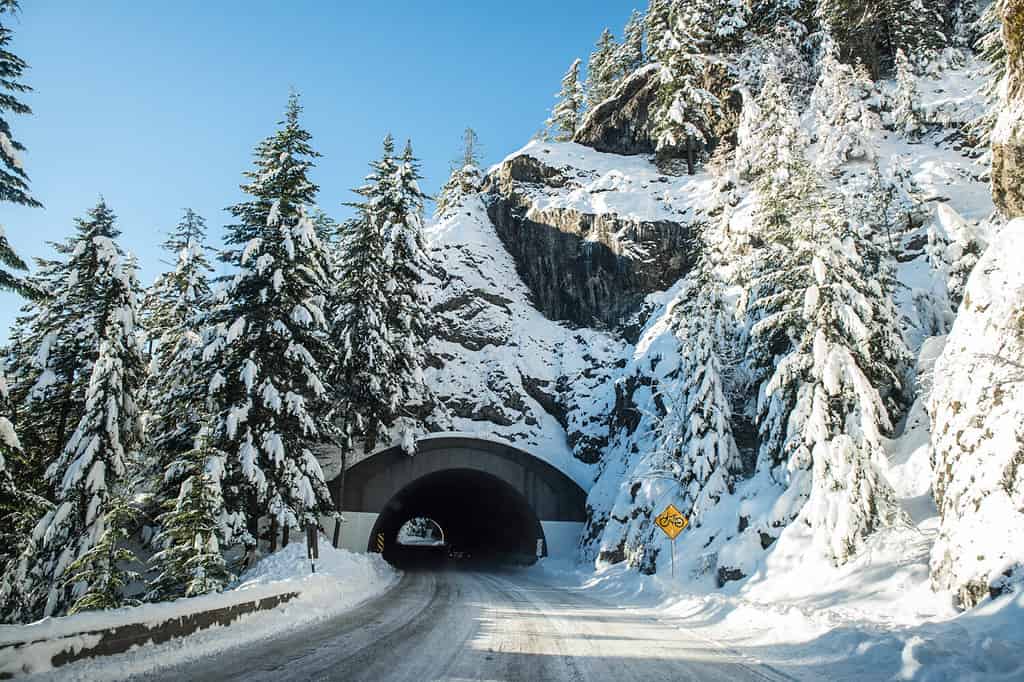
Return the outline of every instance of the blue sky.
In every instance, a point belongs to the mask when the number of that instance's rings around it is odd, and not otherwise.
[[[351,199],[385,133],[411,139],[424,167],[424,190],[434,192],[446,178],[449,160],[458,153],[462,129],[469,124],[477,130],[489,164],[524,144],[541,127],[565,70],[574,57],[586,57],[606,24],[618,35],[632,8],[647,4],[642,0],[584,0],[496,2],[396,1],[356,2],[184,0],[177,2],[24,0],[22,13],[13,20],[13,51],[31,64],[26,81],[37,90],[26,99],[36,113],[12,120],[14,133],[29,149],[24,161],[43,211],[0,205],[0,220],[21,256],[51,255],[45,241],[63,239],[73,229],[73,220],[103,196],[119,216],[123,246],[139,256],[143,284],[149,284],[162,267],[159,243],[187,205],[206,216],[215,244],[227,215],[222,209],[240,199],[241,172],[249,167],[252,149],[280,120],[290,86],[302,93],[306,125],[323,157],[313,177],[321,187],[320,205],[336,218],[345,214],[340,204]],[[22,302],[11,293],[0,293],[0,328],[5,332]]]

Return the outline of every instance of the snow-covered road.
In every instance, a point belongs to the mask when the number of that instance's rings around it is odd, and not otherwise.
[[[793,679],[660,621],[646,609],[617,607],[599,601],[584,592],[543,582],[543,578],[530,571],[485,573],[480,571],[407,572],[396,587],[350,612],[316,625],[282,632],[280,637],[233,649],[219,655],[145,675],[147,680],[220,679],[247,680],[411,680],[418,682],[433,680],[615,680],[715,680],[728,681]]]

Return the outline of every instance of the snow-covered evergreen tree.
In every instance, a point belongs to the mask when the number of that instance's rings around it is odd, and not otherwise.
[[[794,160],[794,156],[802,153],[801,133],[799,117],[793,107],[790,90],[784,82],[776,63],[772,60],[764,68],[762,89],[755,98],[749,94],[745,97],[737,134],[737,146],[734,158],[734,166],[741,180],[750,181],[767,175],[769,181],[779,174],[779,183],[786,183],[786,169],[790,168]]]
[[[637,10],[633,10],[623,30],[623,39],[615,54],[615,68],[620,77],[627,77],[634,71],[642,66],[644,62],[644,51],[643,46],[645,29],[643,15]]]
[[[674,311],[675,334],[679,344],[680,363],[677,384],[667,397],[668,413],[662,423],[659,446],[678,478],[681,490],[678,495],[693,525],[700,526],[702,516],[733,488],[734,482],[742,467],[731,425],[731,404],[722,357],[734,344],[732,321],[722,297],[722,288],[706,258],[694,267],[694,275],[681,303]]]
[[[816,10],[816,17],[826,28],[837,46],[837,57],[847,64],[863,63],[875,78],[892,70],[897,50],[902,50],[915,63],[928,59],[945,44],[943,17],[939,9],[942,0],[819,0]]]
[[[572,64],[562,80],[560,92],[556,95],[557,103],[552,110],[552,114],[546,123],[547,128],[553,131],[555,139],[559,141],[567,141],[572,139],[581,121],[582,113],[586,103],[584,90],[579,78],[580,59],[576,59]]]
[[[86,611],[110,609],[136,605],[140,600],[126,597],[126,588],[141,578],[140,574],[130,567],[138,559],[126,545],[138,513],[130,506],[129,497],[123,489],[111,494],[102,521],[102,531],[94,545],[67,567],[64,583],[73,590],[83,590],[68,610],[68,615]]]
[[[482,173],[480,166],[477,135],[472,128],[466,128],[463,138],[463,147],[462,154],[452,162],[449,178],[442,188],[436,200],[435,218],[439,219],[449,215],[460,206],[466,196],[478,192],[482,182]]]
[[[149,586],[149,598],[162,600],[199,595],[222,590],[233,578],[220,551],[220,540],[230,528],[222,528],[221,521],[224,504],[222,482],[226,454],[215,449],[208,434],[202,431],[197,437],[195,447],[187,452],[180,454],[175,467],[182,477],[177,497],[167,501],[166,510],[158,519],[161,529],[153,542],[158,549],[151,559],[158,573]]]
[[[993,0],[985,6],[974,27],[978,37],[974,47],[986,65],[982,73],[984,81],[981,91],[987,102],[982,114],[969,124],[969,130],[973,138],[972,142],[981,152],[987,154],[989,149],[991,132],[999,115],[1001,99],[1000,90],[1006,74],[1006,51],[1002,29],[1002,8],[1006,0]]]
[[[6,358],[7,376],[10,383],[12,406],[24,454],[16,475],[23,489],[52,500],[54,491],[45,483],[45,469],[59,456],[84,409],[87,389],[102,335],[108,324],[109,309],[96,303],[105,296],[105,250],[112,247],[121,259],[125,258],[114,240],[119,234],[113,213],[102,199],[84,218],[76,220],[76,233],[66,241],[52,245],[62,259],[50,260],[37,259],[37,269],[27,283],[41,295],[27,304],[12,330]]]
[[[816,129],[819,145],[817,163],[823,170],[834,171],[848,161],[873,160],[876,156],[875,146],[871,137],[871,131],[880,127],[880,121],[869,105],[873,94],[873,85],[867,75],[862,69],[843,64],[838,60],[833,49],[826,48],[822,61],[820,74],[812,99],[812,107],[815,111]]]
[[[160,275],[146,293],[145,302],[147,335],[152,347],[150,378],[148,389],[151,415],[147,425],[149,448],[164,465],[192,446],[204,410],[208,379],[203,372],[201,330],[212,303],[212,294],[209,278],[213,269],[207,257],[205,220],[190,209],[186,209],[183,218],[162,246],[175,260],[173,270]],[[165,474],[165,466],[160,466],[160,476]]]
[[[613,95],[621,75],[617,58],[619,46],[610,30],[605,27],[594,49],[590,56],[587,67],[586,97],[592,106],[596,106]]]
[[[6,573],[14,568],[9,564],[25,547],[27,538],[35,522],[49,506],[46,500],[31,491],[39,486],[31,486],[25,480],[28,468],[25,460],[26,456],[11,420],[13,413],[10,402],[6,378],[0,372],[0,572]],[[0,602],[0,614],[8,609]]]
[[[5,576],[4,592],[14,593],[18,611],[12,614],[15,619],[62,613],[98,584],[79,578],[69,583],[69,566],[86,556],[100,541],[108,527],[108,514],[112,509],[112,496],[123,485],[132,450],[139,444],[141,432],[137,403],[145,369],[136,333],[137,289],[132,263],[119,250],[109,236],[94,236],[91,240],[96,260],[93,276],[94,305],[105,324],[96,342],[99,347],[90,375],[80,421],[61,453],[47,468],[45,477],[55,492],[55,506],[40,519],[32,534],[32,542],[22,553],[16,570]],[[108,577],[89,573],[100,582]]]
[[[839,198],[826,192],[805,162],[797,162],[787,191],[793,195],[762,196],[761,233],[767,244],[759,256],[762,266],[754,284],[757,294],[752,307],[758,318],[751,331],[754,346],[771,375],[762,385],[759,403],[760,464],[788,487],[789,508],[777,522],[786,523],[799,515],[811,529],[817,543],[834,562],[843,563],[859,550],[866,535],[898,518],[893,492],[881,472],[883,436],[892,430],[892,419],[879,388],[900,386],[898,371],[908,355],[901,341],[890,295],[877,280],[865,280],[862,263],[875,247],[850,221]]]
[[[408,141],[399,160],[394,207],[384,231],[387,241],[386,253],[390,260],[390,306],[388,325],[393,331],[393,339],[398,342],[395,365],[391,368],[397,389],[397,404],[401,427],[400,438],[405,450],[411,453],[415,447],[415,427],[406,419],[428,404],[432,399],[424,378],[426,337],[426,320],[427,302],[421,288],[431,264],[423,234],[423,213],[426,196],[419,187],[420,173],[419,161],[413,154],[411,141]]]
[[[902,50],[898,50],[896,56],[896,88],[892,105],[892,119],[895,129],[913,141],[919,140],[921,136],[926,130],[924,117],[919,104],[921,100],[916,81],[909,62]]]
[[[214,312],[204,357],[210,364],[209,394],[214,411],[212,434],[215,447],[227,453],[225,503],[228,515],[241,514],[246,519],[248,532],[235,527],[224,539],[227,543],[242,542],[253,549],[259,518],[271,517],[281,525],[294,528],[317,522],[318,515],[331,512],[332,504],[314,448],[333,439],[334,427],[328,419],[329,393],[323,374],[334,351],[325,343],[326,319],[323,310],[327,285],[327,257],[310,215],[318,188],[307,177],[317,155],[310,144],[311,136],[299,123],[301,108],[296,94],[291,95],[280,129],[255,147],[255,168],[244,174],[250,181],[241,187],[250,198],[229,209],[238,222],[227,227],[227,258],[237,269],[223,301]]]
[[[343,448],[352,449],[359,446],[370,451],[387,438],[390,428],[429,398],[422,378],[425,304],[418,289],[427,261],[421,230],[422,194],[417,186],[418,166],[409,148],[396,159],[391,136],[386,137],[382,159],[371,164],[372,171],[364,186],[355,191],[365,199],[353,205],[359,213],[342,226],[343,238],[337,256],[338,288],[332,307],[332,341],[338,349],[337,360],[330,370],[331,383],[339,389],[335,412],[343,426]],[[406,424],[400,437],[407,450],[412,451],[414,431]]]
[[[31,109],[19,99],[20,95],[31,91],[30,87],[19,80],[28,66],[25,61],[7,49],[12,37],[12,32],[6,24],[7,18],[17,13],[19,9],[19,0],[1,0],[0,5],[0,201],[33,207],[43,206],[29,193],[29,179],[20,156],[25,147],[13,137],[8,115],[31,115]],[[25,271],[27,267],[25,263],[15,252],[9,242],[2,226],[0,226],[0,288],[32,294],[31,288],[27,288],[19,276],[12,273],[9,269]]]
[[[811,0],[762,0],[756,3],[750,3],[748,23],[754,30],[762,34],[771,35],[781,30],[785,32],[794,32],[800,35],[806,35],[808,24],[813,15],[815,2]]]
[[[669,32],[662,43],[660,57],[660,85],[653,113],[655,143],[658,153],[664,157],[686,154],[687,145],[692,145],[696,153],[700,153],[708,140],[706,136],[711,126],[711,116],[721,108],[720,100],[702,86],[700,78],[705,68],[705,57],[700,53],[685,11],[673,13]]]
[[[668,40],[672,31],[672,21],[673,11],[677,3],[676,0],[650,0],[649,5],[644,17],[647,46],[646,53],[649,61],[662,63],[664,56],[664,49],[668,44]]]
[[[739,46],[743,33],[747,26],[749,11],[745,3],[740,0],[696,0],[687,4],[685,10],[686,20],[690,26],[690,33],[697,38],[699,48],[706,53],[729,51]]]

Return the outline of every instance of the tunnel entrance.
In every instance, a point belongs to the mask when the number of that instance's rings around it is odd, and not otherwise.
[[[395,566],[412,568],[445,564],[527,564],[535,562],[538,541],[545,538],[539,519],[523,495],[509,484],[490,474],[473,469],[449,469],[428,474],[407,485],[391,498],[380,513],[369,539],[368,551],[378,551],[377,542],[383,538],[383,557]],[[430,545],[399,542],[400,533],[405,525],[417,518],[431,519],[444,533],[444,543]]]

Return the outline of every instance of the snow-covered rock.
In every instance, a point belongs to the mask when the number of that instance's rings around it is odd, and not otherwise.
[[[1024,579],[1024,369],[1024,271],[1019,260],[1024,250],[1024,220],[1016,220],[1003,227],[969,277],[963,302],[943,352],[935,365],[934,384],[929,406],[933,425],[934,490],[942,515],[941,533],[932,551],[932,580],[936,588],[954,590],[961,605],[971,607],[990,593],[997,594],[1008,589],[1013,581]]]

